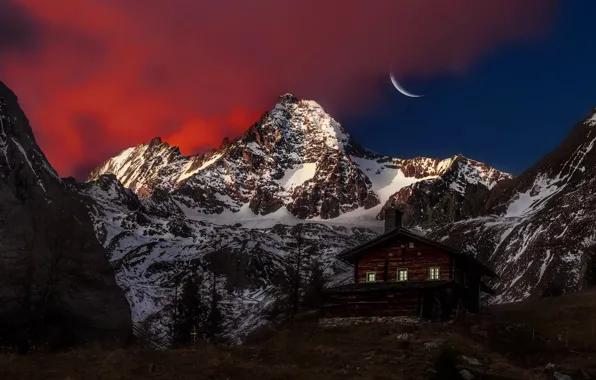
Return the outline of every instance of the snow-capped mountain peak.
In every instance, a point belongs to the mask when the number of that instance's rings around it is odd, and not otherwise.
[[[116,156],[106,161],[91,173],[88,180],[92,181],[104,174],[113,174],[126,186],[141,196],[148,196],[154,188],[156,183],[161,182],[161,178],[169,172],[179,171],[183,169],[188,162],[188,158],[182,155],[178,147],[171,146],[157,137],[152,139],[149,143],[126,149]]]
[[[241,136],[231,142],[226,140],[219,148],[205,155],[186,157],[181,155],[178,149],[158,139],[124,151],[119,155],[109,160],[92,173],[90,180],[94,180],[103,174],[114,174],[124,185],[143,197],[158,188],[171,191],[174,199],[188,209],[208,215],[220,214],[225,211],[237,212],[246,204],[255,215],[265,215],[284,208],[299,219],[316,218],[329,219],[357,211],[358,215],[374,220],[385,202],[402,188],[417,182],[445,176],[451,177],[452,188],[462,191],[469,184],[481,184],[490,189],[500,180],[510,176],[486,165],[459,155],[444,160],[427,158],[399,159],[373,153],[363,148],[316,101],[299,99],[291,94],[282,95],[273,109],[267,112]]]

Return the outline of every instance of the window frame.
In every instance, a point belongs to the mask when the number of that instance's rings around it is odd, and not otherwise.
[[[366,273],[365,282],[367,283],[371,283],[376,282],[376,271],[367,271]],[[371,282],[369,279],[369,275],[373,274],[373,279]]]
[[[406,268],[397,268],[396,275],[396,282],[407,282],[408,280],[408,269]],[[405,279],[403,280],[400,279],[400,272],[405,272]]]
[[[440,268],[438,267],[429,267],[429,280],[435,281],[440,279]],[[433,277],[433,270],[436,270],[436,278]]]
[[[408,248],[415,248],[415,242],[411,241],[409,242],[408,243]]]

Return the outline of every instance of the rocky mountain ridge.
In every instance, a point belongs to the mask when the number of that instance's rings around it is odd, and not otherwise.
[[[501,278],[495,285],[499,293],[496,302],[512,302],[551,293],[577,290],[586,285],[585,276],[588,267],[594,267],[592,253],[596,240],[596,219],[594,212],[596,205],[596,152],[593,148],[596,143],[596,108],[582,121],[575,126],[560,146],[518,177],[501,183],[493,189],[485,205],[486,211],[479,217],[466,219],[444,226],[434,231],[431,236],[458,247],[476,253],[479,258],[493,264]]]
[[[99,239],[108,250],[120,285],[125,289],[132,308],[135,322],[152,319],[160,332],[166,330],[169,309],[176,286],[170,279],[183,276],[190,262],[208,261],[216,257],[227,257],[227,264],[218,273],[229,290],[221,295],[229,307],[227,337],[240,342],[246,334],[266,322],[265,317],[279,296],[280,274],[287,256],[295,251],[299,224],[303,225],[302,247],[316,254],[314,259],[334,285],[351,280],[350,268],[334,258],[338,252],[368,240],[380,231],[383,208],[393,204],[410,207],[403,221],[423,233],[461,218],[478,215],[482,210],[483,201],[497,184],[512,177],[482,163],[457,155],[444,160],[427,158],[397,159],[370,152],[362,147],[317,103],[298,99],[286,93],[272,111],[267,113],[244,134],[233,141],[225,140],[220,147],[205,155],[186,157],[159,138],[124,151],[95,170],[86,184],[72,183],[73,189],[84,195]]]
[[[596,118],[594,113],[576,126],[560,147],[517,178],[460,155],[443,160],[426,158],[398,159],[366,151],[316,102],[297,99],[288,93],[240,138],[225,142],[209,154],[187,157],[159,138],[122,152],[96,169],[87,183],[59,180],[38,149],[15,162],[20,149],[8,136],[3,123],[0,156],[10,158],[1,166],[3,178],[11,178],[16,162],[29,167],[25,182],[32,188],[20,188],[14,194],[45,194],[48,175],[60,183],[61,190],[85,204],[98,240],[105,248],[119,284],[130,302],[134,322],[151,321],[157,333],[167,334],[172,299],[182,279],[192,272],[200,272],[206,287],[216,284],[226,315],[225,336],[238,343],[252,331],[267,322],[268,313],[279,298],[284,263],[295,250],[298,239],[333,285],[351,281],[350,268],[335,259],[337,252],[371,239],[380,229],[383,208],[396,205],[405,212],[404,223],[409,228],[472,253],[495,268],[501,277],[494,285],[499,292],[495,302],[508,302],[541,295],[555,286],[565,292],[581,288],[596,236],[592,211],[596,208],[594,193]]]
[[[16,346],[25,351],[30,345],[44,343],[54,347],[89,341],[125,342],[132,333],[130,309],[123,292],[117,285],[106,257],[106,252],[97,240],[87,212],[76,193],[70,193],[48,162],[36,142],[26,117],[20,108],[15,94],[0,81],[0,346]]]
[[[592,151],[596,121],[594,113],[576,126],[560,147],[517,178],[459,155],[443,160],[425,158],[397,159],[372,153],[363,148],[314,102],[299,100],[286,94],[275,107],[238,139],[224,142],[221,147],[208,155],[186,158],[173,148],[159,140],[137,147],[110,160],[95,172],[93,179],[109,171],[126,182],[129,177],[141,184],[154,183],[153,192],[168,200],[178,216],[229,227],[234,224],[257,234],[269,228],[306,222],[313,226],[319,223],[331,228],[325,238],[313,233],[315,247],[338,232],[335,227],[371,227],[378,226],[384,208],[394,205],[402,209],[406,226],[474,254],[495,268],[502,278],[494,284],[499,292],[495,302],[508,302],[542,295],[556,287],[562,292],[581,288],[589,257],[586,252],[593,250],[595,232],[590,211],[596,199],[592,194],[595,157]],[[150,175],[133,162],[143,162],[133,151],[149,152],[152,145],[155,150],[176,152],[176,166],[151,158],[162,165]],[[349,243],[341,237],[348,247],[368,235],[361,235]],[[328,255],[324,261],[328,266],[333,264],[333,255]],[[339,276],[343,271],[337,266],[331,275]],[[277,249],[284,252],[292,244]],[[181,176],[180,167],[187,168]],[[146,157],[159,157],[152,153]]]
[[[289,94],[282,96],[273,110],[268,112],[243,135],[232,141],[225,140],[219,148],[207,154],[188,157],[183,156],[178,149],[156,138],[149,143],[125,150],[93,171],[88,180],[92,181],[104,174],[112,174],[141,197],[147,196],[156,189],[166,190],[182,206],[204,214],[220,214],[226,211],[237,212],[246,204],[255,215],[267,215],[284,208],[299,219],[331,219],[360,210],[375,218],[388,198],[399,190],[420,181],[442,179],[451,192],[463,194],[469,185],[484,187],[489,191],[497,182],[512,177],[486,165],[459,155],[444,160],[427,158],[399,159],[373,153],[363,148],[316,102],[298,99]]]
[[[325,225],[317,223],[308,223],[299,230],[300,225],[291,223],[282,224],[275,216],[267,220],[267,224],[256,228],[238,223],[214,223],[208,219],[186,214],[174,203],[166,192],[157,190],[148,197],[141,198],[121,184],[114,175],[102,175],[98,180],[82,184],[71,181],[68,185],[84,197],[98,237],[109,253],[110,262],[115,269],[117,282],[125,291],[132,308],[133,321],[138,324],[150,320],[153,332],[167,341],[173,301],[182,281],[193,273],[201,275],[205,296],[210,298],[210,287],[217,281],[220,306],[224,311],[224,336],[232,342],[241,342],[247,335],[267,322],[267,314],[280,298],[280,286],[284,280],[284,261],[297,250],[295,245],[299,234],[304,252],[315,252],[311,264],[320,266],[332,283],[340,283],[350,280],[349,267],[335,259],[335,253],[373,238],[375,233],[364,228]]]

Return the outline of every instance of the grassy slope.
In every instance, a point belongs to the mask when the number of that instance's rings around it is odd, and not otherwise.
[[[372,325],[343,328],[323,329],[310,322],[302,322],[290,329],[282,330],[266,341],[240,347],[222,347],[204,345],[185,350],[153,351],[133,348],[119,351],[106,351],[90,349],[59,354],[39,353],[27,356],[7,354],[0,355],[0,379],[94,380],[181,379],[343,379],[405,379],[409,380],[453,377],[436,377],[437,357],[446,350],[440,345],[430,348],[425,342],[444,341],[458,353],[458,361],[476,374],[476,379],[553,379],[552,374],[545,373],[544,368],[547,363],[556,363],[560,370],[581,379],[579,370],[590,371],[596,379],[596,339],[593,334],[593,324],[596,320],[596,292],[586,292],[522,303],[501,306],[492,310],[491,314],[446,324],[406,326],[392,325]],[[472,365],[461,358],[461,354],[477,359],[482,365]]]

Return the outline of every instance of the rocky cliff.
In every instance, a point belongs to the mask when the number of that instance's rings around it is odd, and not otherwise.
[[[418,182],[442,182],[450,193],[463,196],[465,192],[486,192],[498,182],[512,176],[480,163],[466,158],[460,155],[445,159],[423,158],[402,159],[375,154],[362,147],[316,102],[298,99],[290,94],[281,96],[277,104],[241,136],[233,141],[224,140],[220,147],[206,154],[188,157],[181,155],[179,150],[156,137],[149,143],[128,149],[101,165],[90,174],[89,182],[104,174],[113,174],[125,186],[141,197],[149,196],[155,189],[165,190],[184,207],[203,214],[217,215],[228,211],[234,213],[246,205],[254,215],[268,215],[283,208],[299,219],[330,219],[364,214],[374,220],[391,195]],[[466,210],[452,215],[448,219],[456,218],[475,214]],[[411,221],[416,225],[423,217]],[[467,188],[474,185],[477,190]]]
[[[69,191],[48,163],[35,141],[29,122],[20,108],[13,92],[0,82],[0,344],[18,344],[26,348],[28,342],[58,345],[101,340],[107,342],[125,342],[131,335],[130,308],[122,290],[117,286],[104,249],[96,238],[88,213],[76,194]]]
[[[479,216],[448,224],[434,231],[431,236],[466,250],[476,253],[480,259],[487,261],[495,267],[501,278],[493,284],[499,292],[496,302],[511,302],[554,292],[558,293],[580,289],[583,284],[586,270],[596,239],[596,151],[594,147],[596,140],[596,112],[593,111],[589,116],[575,126],[561,145],[517,178],[501,182],[493,188],[487,199],[484,212]]]

